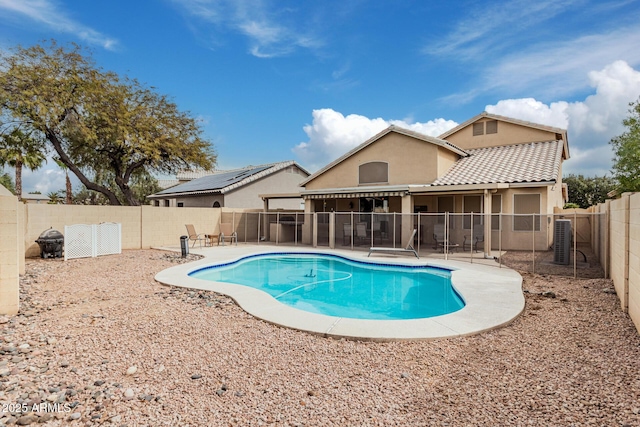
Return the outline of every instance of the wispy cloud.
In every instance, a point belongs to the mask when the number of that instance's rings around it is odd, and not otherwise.
[[[554,0],[541,0],[537,2],[531,2],[527,0],[518,0],[506,2],[481,3],[481,7],[471,9],[453,26],[453,30],[443,38],[427,45],[424,49],[424,53],[441,56],[454,57],[460,60],[479,60],[486,61],[488,52],[502,49],[507,44],[518,43],[516,35],[530,28],[534,28],[542,22],[551,20],[559,14],[583,0],[558,1]]]
[[[0,14],[0,20],[12,20],[15,22],[21,22],[27,20],[30,26],[34,22],[38,24],[43,25],[59,33],[71,34],[88,43],[101,46],[108,50],[116,50],[118,46],[118,41],[105,35],[70,18],[60,7],[57,3],[51,0],[0,0],[0,10],[6,11]]]
[[[532,48],[502,57],[496,63],[481,70],[474,89],[469,91],[455,94],[446,99],[450,101],[468,101],[485,92],[497,92],[514,95],[533,94],[542,98],[556,98],[562,96],[569,96],[589,86],[588,72],[592,70],[599,69],[608,64],[621,59],[633,66],[640,64],[640,52],[637,48],[640,44],[640,29],[635,25],[605,33],[588,35],[561,42],[551,42],[540,44]]]
[[[173,0],[174,3],[190,16],[203,22],[214,26],[215,30],[238,33],[246,37],[249,43],[248,52],[256,57],[267,58],[286,56],[300,48],[311,49],[322,46],[322,40],[304,27],[305,19],[296,15],[297,11],[290,9],[274,9],[267,7],[262,1],[228,0],[219,1],[203,0]]]

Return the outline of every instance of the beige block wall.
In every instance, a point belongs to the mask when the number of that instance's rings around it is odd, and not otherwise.
[[[19,203],[17,198],[10,193],[4,187],[0,186],[0,314],[5,314],[12,315],[17,313],[19,309],[19,285],[20,259],[23,255],[19,251],[21,234],[19,224],[19,211],[21,203]]]
[[[627,237],[628,231],[629,197],[624,194],[621,198],[610,203],[610,270],[611,268],[610,276],[613,281],[616,292],[620,300],[622,309],[626,311],[628,306],[628,241]]]
[[[26,211],[25,215],[24,238],[20,239],[25,249],[18,252],[28,257],[37,257],[40,253],[39,246],[35,241],[43,231],[51,227],[63,233],[65,225],[84,224],[96,224],[104,222],[113,222],[120,223],[122,228],[122,250],[167,246],[179,246],[181,236],[187,234],[185,224],[193,224],[198,233],[218,234],[221,208],[188,208],[141,206],[135,207],[29,204],[24,206]],[[241,212],[245,210],[235,210]]]
[[[628,296],[629,301],[628,312],[630,317],[640,332],[640,193],[636,193],[631,196],[629,202],[629,260],[628,287],[629,291]]]
[[[44,230],[53,228],[64,234],[64,226],[78,224],[98,224],[104,222],[110,222],[121,223],[122,229],[122,249],[133,249],[140,248],[141,236],[141,212],[140,207],[63,205],[37,204],[26,204],[26,230],[24,242],[26,257],[32,257],[39,256],[40,252],[38,244],[34,242]]]
[[[189,208],[163,207],[141,206],[142,220],[141,224],[142,232],[142,240],[138,247],[145,249],[153,247],[168,246],[178,246],[180,243],[180,236],[187,235],[186,224],[193,224],[197,233],[201,234],[219,234],[219,225],[221,212],[221,208]]]

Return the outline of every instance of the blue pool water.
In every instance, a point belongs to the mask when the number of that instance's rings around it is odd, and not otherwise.
[[[334,255],[302,254],[265,254],[246,257],[232,263],[202,268],[191,273],[191,277],[207,280],[232,283],[260,289],[284,304],[310,312],[333,316],[360,319],[373,319],[386,320],[426,318],[451,313],[464,307],[464,302],[452,287],[450,270],[421,266],[396,266],[354,261]]]

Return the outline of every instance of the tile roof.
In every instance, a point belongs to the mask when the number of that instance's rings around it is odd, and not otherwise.
[[[560,169],[563,146],[563,141],[551,141],[473,149],[466,150],[470,156],[460,158],[446,173],[431,184],[433,186],[500,183],[527,183],[556,181]]]
[[[168,195],[187,194],[224,193],[276,172],[289,166],[295,165],[307,174],[309,173],[293,161],[282,162],[249,167],[227,171],[221,171],[209,172],[209,174],[182,184],[164,190],[148,197],[152,198]]]

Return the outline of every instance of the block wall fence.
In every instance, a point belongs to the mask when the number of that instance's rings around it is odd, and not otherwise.
[[[103,222],[117,222],[122,224],[122,249],[145,249],[162,246],[179,246],[179,236],[186,234],[185,224],[193,224],[197,232],[215,234],[219,233],[219,224],[223,214],[253,212],[257,210],[218,208],[181,208],[142,206],[136,207],[29,204],[21,203],[0,185],[0,314],[16,314],[19,308],[19,275],[25,272],[24,258],[39,256],[39,247],[35,241],[44,230],[51,228],[63,231],[65,225],[80,224],[97,224]],[[637,328],[640,332],[640,193],[625,193],[620,198],[589,208],[589,212],[604,213],[591,223],[591,244],[601,263],[607,277],[612,279],[622,310],[628,313]]]

